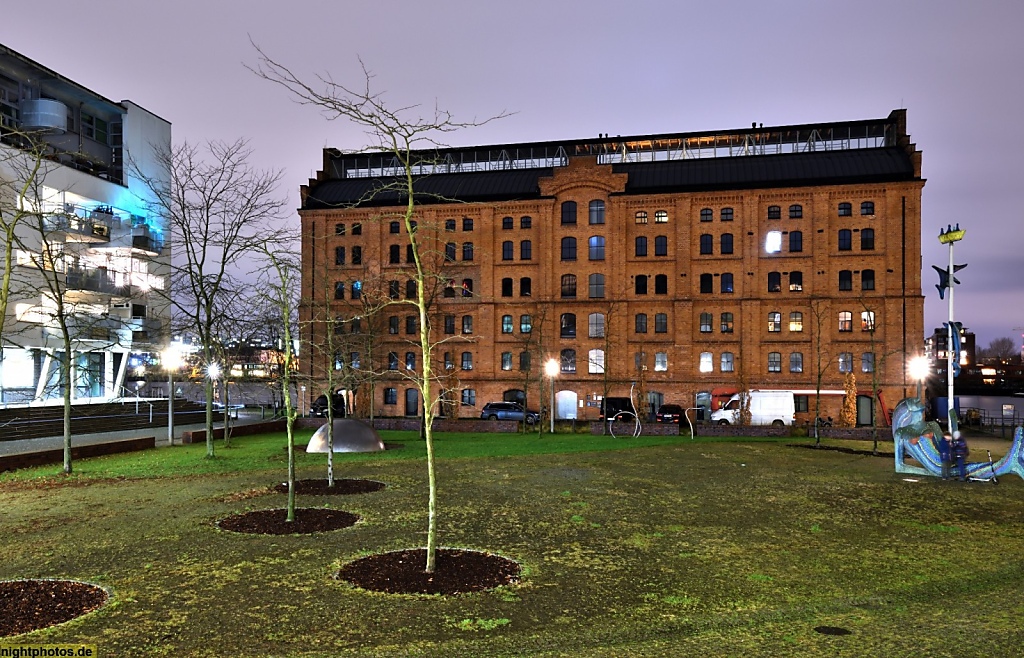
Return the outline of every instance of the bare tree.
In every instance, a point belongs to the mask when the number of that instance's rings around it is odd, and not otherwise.
[[[822,384],[825,373],[834,361],[834,356],[831,351],[831,344],[825,333],[829,320],[828,315],[830,306],[827,300],[819,298],[813,298],[808,305],[812,324],[815,365],[815,390],[814,427],[815,447],[820,446],[819,421],[821,414],[821,407],[820,409]]]
[[[283,209],[283,200],[276,196],[281,172],[257,170],[249,163],[251,152],[245,140],[230,142],[210,141],[201,148],[186,142],[167,151],[156,151],[155,158],[171,173],[168,181],[148,177],[133,163],[132,168],[156,199],[154,211],[168,219],[175,262],[172,266],[169,300],[184,329],[195,333],[201,345],[203,363],[208,368],[214,361],[214,343],[225,328],[232,308],[230,301],[241,296],[246,286],[237,281],[232,269],[242,264],[248,256],[264,248],[267,243],[277,244],[279,230],[273,225]],[[207,459],[214,457],[213,428],[213,391],[211,377],[205,377]]]
[[[428,246],[417,235],[417,173],[424,162],[424,153],[441,146],[439,139],[444,135],[461,129],[480,125],[491,120],[464,122],[456,121],[450,112],[436,108],[425,116],[418,116],[416,107],[392,108],[381,95],[372,90],[372,75],[364,68],[364,84],[356,89],[335,82],[329,77],[317,77],[316,87],[296,76],[292,71],[269,57],[254,44],[258,54],[258,63],[253,70],[259,77],[283,87],[298,103],[315,107],[330,120],[343,119],[362,129],[372,141],[371,148],[394,157],[396,175],[378,189],[397,195],[402,202],[401,210],[395,213],[396,220],[402,223],[414,261],[410,270],[417,287],[415,299],[411,301],[419,319],[419,349],[422,356],[422,365],[415,382],[423,401],[424,435],[427,453],[428,487],[428,525],[425,572],[431,573],[435,568],[437,533],[437,502],[432,422],[437,414],[433,356],[436,343],[431,334],[429,291],[435,290],[448,282],[426,257]]]
[[[996,359],[1002,362],[1008,361],[1019,354],[1016,341],[1010,337],[1002,337],[992,340],[982,353],[985,358],[989,358]]]

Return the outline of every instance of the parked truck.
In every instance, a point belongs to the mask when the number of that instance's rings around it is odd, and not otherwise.
[[[749,392],[750,425],[764,425],[787,426],[794,424],[795,414],[795,406],[794,395],[792,391],[777,390],[754,390]],[[746,394],[739,393],[733,395],[722,407],[711,414],[711,422],[721,425],[731,425],[738,424],[740,420],[740,411]]]

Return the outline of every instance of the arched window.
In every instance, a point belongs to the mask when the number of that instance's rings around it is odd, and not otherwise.
[[[789,252],[802,252],[802,231],[791,231],[789,234]]]
[[[852,231],[849,229],[840,229],[838,232],[838,249],[842,251],[851,250],[852,248]]]
[[[520,222],[520,229],[528,229],[532,228],[532,217],[528,216],[522,216]]]
[[[699,247],[701,255],[708,255],[713,254],[713,236],[709,233],[700,235]]]
[[[575,261],[577,257],[577,251],[576,238],[572,237],[565,237],[561,239],[561,261]]]
[[[660,295],[668,295],[668,278],[666,274],[659,274],[654,277],[655,284],[654,289],[655,294]]]
[[[456,259],[456,255],[457,247],[456,243],[450,242],[445,244],[445,262],[454,262]]]
[[[343,300],[345,291],[345,284],[342,280],[335,283],[334,292],[334,300]]]
[[[416,299],[417,295],[417,284],[415,280],[411,279],[406,281],[406,286],[405,295],[406,299]]]
[[[589,260],[605,260],[605,238],[601,236],[591,236],[588,241],[589,253]]]
[[[665,210],[657,210],[655,213],[655,224],[668,223],[668,212]]]
[[[668,329],[667,324],[667,314],[663,313],[656,313],[655,316],[655,333],[667,333]]]
[[[713,314],[709,312],[702,312],[700,315],[700,319],[699,324],[701,333],[711,333],[713,324]]]
[[[723,352],[721,356],[721,372],[734,372],[734,357],[733,353],[729,352]]]
[[[588,336],[591,338],[601,338],[605,337],[605,316],[601,313],[590,313],[588,320],[589,329]]]
[[[765,249],[766,253],[777,253],[781,252],[782,246],[782,231],[770,231],[766,234],[765,245]]]
[[[790,354],[790,362],[789,371],[795,373],[803,373],[803,354],[799,352],[794,352]]]
[[[502,218],[502,230],[510,230],[514,228],[514,220],[511,216],[507,216]]]
[[[513,315],[503,315],[501,321],[501,333],[506,334],[513,334]]]
[[[838,272],[839,282],[838,287],[840,291],[848,291],[852,290],[852,271],[848,270],[842,270]]]
[[[462,334],[472,335],[473,331],[473,319],[472,315],[464,315],[462,318]]]
[[[875,214],[875,205],[873,201],[866,201],[861,203],[861,215],[866,215],[870,216]]]
[[[635,294],[640,295],[646,295],[648,290],[648,275],[637,275],[635,278]]]
[[[734,247],[733,234],[729,233],[723,233],[720,237],[720,250],[721,254],[734,254]]]
[[[560,369],[562,373],[576,373],[576,353],[574,349],[562,349],[560,355]]]
[[[526,314],[520,316],[520,333],[528,334],[532,332],[532,319],[530,315]]]
[[[635,315],[635,333],[647,333],[647,315],[644,313],[639,313]]]
[[[655,236],[655,256],[663,257],[668,255],[668,241],[667,236]]]
[[[520,260],[527,261],[532,260],[532,240],[522,240],[520,243]]]
[[[789,320],[789,332],[802,332],[803,330],[802,312],[794,312],[796,311],[790,313]]]
[[[521,277],[519,282],[520,286],[520,297],[528,297],[532,295],[532,281],[531,277]]]
[[[767,219],[781,219],[781,207],[776,205],[772,205],[767,208]]]
[[[789,290],[792,292],[798,292],[802,291],[802,271],[792,271],[789,275]]]
[[[561,298],[576,298],[577,280],[576,275],[572,274],[566,274],[561,276]]]
[[[501,297],[513,297],[513,279],[510,277],[506,277],[501,279]]]
[[[635,224],[648,224],[648,213],[645,211],[637,211],[635,214]]]
[[[603,298],[605,295],[605,278],[603,274],[597,273],[589,275],[588,279],[589,295],[590,298]]]
[[[852,332],[852,313],[848,311],[840,311],[838,315],[839,325],[839,332]]]
[[[699,284],[700,293],[704,294],[713,293],[713,275],[709,273],[704,273],[700,275]]]
[[[577,222],[577,205],[575,201],[564,201],[561,206],[561,225],[575,225]]]
[[[720,329],[721,333],[734,333],[734,316],[732,312],[721,313],[721,323]]]
[[[415,263],[415,258],[413,246],[411,244],[406,246],[406,254],[405,263],[410,264]]]
[[[462,261],[473,261],[474,257],[474,247],[472,242],[467,242],[462,244]]]
[[[591,200],[589,203],[589,224],[605,224],[605,202],[602,200]]]
[[[782,317],[781,312],[773,311],[768,313],[768,332],[781,332],[782,324]]]
[[[861,290],[875,290],[875,273],[873,269],[866,269],[861,271]]]
[[[647,237],[643,236],[639,236],[635,238],[635,257],[646,257],[648,252],[648,241]]]
[[[462,280],[462,297],[472,297],[473,293],[473,280],[470,278],[466,278]]]
[[[473,357],[472,353],[467,351],[461,354],[461,370],[473,370]]]
[[[720,279],[720,289],[722,293],[734,293],[733,273],[722,273]]]
[[[700,211],[700,222],[709,222],[713,221],[713,210],[710,208],[702,208]]]
[[[733,221],[734,217],[734,209],[730,207],[720,209],[720,221],[725,222],[729,221]]]
[[[603,374],[605,371],[605,354],[603,350],[599,349],[593,349],[588,352],[588,372],[592,374]]]
[[[507,261],[514,259],[514,245],[513,241],[510,240],[502,242],[502,259]]]
[[[798,204],[794,204],[789,207],[789,218],[793,219],[798,218],[802,218],[802,206]]]
[[[576,338],[576,318],[575,314],[569,313],[565,313],[560,316],[560,337],[565,338]]]
[[[389,264],[401,264],[401,249],[400,245],[389,245]]]
[[[768,355],[768,372],[774,373],[781,372],[781,353],[777,352],[770,352]]]
[[[767,276],[767,286],[768,292],[781,292],[781,272],[769,272]]]
[[[874,250],[875,246],[875,233],[873,229],[867,228],[861,230],[860,236],[861,246],[861,250]]]
[[[842,202],[838,204],[838,216],[852,216],[852,204],[848,202]]]

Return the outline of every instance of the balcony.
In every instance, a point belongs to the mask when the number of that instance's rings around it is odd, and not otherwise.
[[[145,227],[133,229],[132,242],[132,247],[134,250],[141,251],[153,256],[160,255],[164,247],[163,239],[149,233]]]
[[[113,273],[104,268],[74,268],[66,271],[66,292],[88,292],[113,295],[118,295],[126,292],[122,287],[117,285]]]
[[[101,244],[110,242],[111,226],[114,220],[113,215],[101,212],[91,211],[84,217],[74,214],[74,206],[70,206],[71,213],[47,215],[44,221],[44,226],[47,232],[62,232],[75,241]]]

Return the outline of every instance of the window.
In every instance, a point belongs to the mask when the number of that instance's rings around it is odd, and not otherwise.
[[[335,282],[334,291],[334,299],[339,300],[344,300],[345,282],[339,281]]]
[[[733,234],[729,233],[723,233],[720,238],[720,252],[724,255],[734,253]]]
[[[605,295],[605,278],[603,274],[595,273],[588,276],[589,298],[603,298]]]
[[[576,353],[574,349],[563,349],[560,354],[561,373],[576,373]]]
[[[473,261],[474,257],[474,246],[472,242],[465,242],[462,246],[462,261]]]
[[[407,370],[415,370],[416,366],[416,356],[414,352],[407,352],[405,355],[405,366]]]
[[[476,406],[476,394],[475,389],[462,389],[461,394],[461,404],[465,406]]]
[[[473,357],[472,353],[467,351],[461,354],[461,370],[473,370]]]
[[[789,273],[789,290],[792,292],[798,292],[802,291],[802,271],[794,271]]]
[[[520,286],[520,297],[528,297],[532,295],[532,279],[529,277],[521,277],[519,282]]]
[[[456,231],[456,219],[446,219],[445,222],[445,231],[452,232]]]
[[[335,265],[345,265],[345,257],[346,255],[344,246],[339,246],[335,248]]]
[[[361,299],[362,281],[356,281],[351,284],[351,299],[356,300]]]
[[[445,253],[444,260],[447,262],[454,262],[456,259],[457,244],[453,242],[450,242],[445,244]]]
[[[473,317],[470,315],[464,315],[462,318],[462,334],[473,334]]]
[[[864,311],[861,313],[862,325],[862,331],[869,332],[873,332],[875,329],[875,313],[872,311]]]
[[[576,318],[575,314],[569,313],[565,313],[560,316],[560,337],[565,338],[576,338]]]
[[[501,333],[506,334],[513,334],[513,315],[503,315],[501,321]]]
[[[668,295],[668,283],[667,285],[668,278],[666,274],[659,274],[654,276],[655,284],[655,294],[660,295]]]
[[[392,221],[389,225],[389,233],[394,234],[400,234],[400,223],[397,221]]]
[[[397,352],[388,352],[388,370],[399,370],[399,360]]]
[[[713,210],[709,208],[704,208],[700,210],[700,222],[709,222],[713,221]]]
[[[647,369],[646,360],[646,352],[639,352],[634,354],[634,361],[635,369],[638,371]]]
[[[384,389],[384,399],[383,401],[385,405],[393,405],[397,404],[397,389],[389,387]]]
[[[473,231],[473,218],[463,218],[462,223],[462,230],[465,232],[469,232]]]
[[[605,337],[605,316],[601,313],[591,313],[588,319],[589,330],[588,334],[590,338],[601,338]]]
[[[635,294],[640,295],[646,295],[648,292],[648,275],[637,275],[634,282]]]
[[[444,368],[446,370],[454,370],[454,363],[451,352],[444,352],[443,356]]]
[[[501,297],[513,297],[513,279],[510,277],[506,277],[501,279]]]
[[[357,245],[352,247],[351,254],[351,265],[361,265],[362,257],[361,259],[362,247]],[[359,226],[358,224],[353,226],[353,234],[355,234],[355,229]]]
[[[710,234],[702,234],[700,237],[700,255],[708,255],[713,254],[713,236]]]
[[[656,352],[655,357],[654,370],[657,371],[663,372],[668,370],[668,359],[667,352]]]
[[[729,352],[723,352],[720,361],[721,372],[734,372],[735,362],[733,353]]]
[[[700,333],[712,333],[713,314],[709,312],[701,312],[699,319]]]
[[[795,412],[801,413],[805,413],[809,411],[809,395],[794,395]]]
[[[768,313],[768,332],[781,332],[782,324],[782,317],[780,312],[774,311]]]
[[[655,333],[667,333],[667,314],[663,313],[656,313],[655,316]]]
[[[848,291],[852,290],[852,271],[848,270],[841,270],[838,275],[839,277],[839,282],[838,287],[840,291]]]
[[[453,298],[456,296],[455,289],[452,282],[448,281],[443,290],[443,298]]]
[[[502,241],[502,260],[508,261],[514,259],[514,245],[513,241]]]
[[[789,332],[802,332],[803,330],[802,312],[791,312],[789,318]]]
[[[561,204],[561,225],[575,225],[577,222],[577,204],[573,201],[566,201]]]
[[[356,235],[361,235],[362,231],[361,223],[353,223],[351,231],[351,235],[355,236]]]
[[[848,311],[842,311],[838,313],[839,325],[839,332],[852,332],[852,313]]]
[[[713,292],[713,275],[708,273],[700,274],[700,293],[704,294],[708,294]]]
[[[802,218],[803,214],[802,210],[802,206],[798,204],[794,204],[789,206],[789,218],[791,219]]]
[[[720,333],[734,333],[734,316],[732,312],[721,313],[720,324]]]
[[[655,256],[664,257],[668,255],[668,241],[667,236],[655,236]]]
[[[852,216],[852,204],[848,202],[842,202],[838,204],[838,216]]]
[[[444,315],[444,333],[450,335],[455,333],[455,315]]]
[[[767,213],[767,219],[781,219],[781,207],[776,205],[768,206]]]
[[[349,321],[351,327],[350,332],[354,334],[358,334],[361,333],[361,320],[358,316]]]
[[[720,219],[722,222],[733,221],[734,217],[734,211],[732,207],[727,207],[720,210]]]
[[[401,285],[399,281],[395,280],[388,281],[388,295],[390,300],[396,300],[400,298],[401,294]]]
[[[408,335],[413,335],[417,333],[418,318],[414,315],[410,315],[405,317],[405,333]]]
[[[514,220],[511,216],[507,216],[502,218],[502,230],[510,230],[514,228]]]
[[[410,228],[409,229],[410,233],[416,233],[418,224],[416,220],[409,220],[409,224]]]
[[[768,372],[773,373],[781,372],[781,353],[777,352],[770,352],[768,355]]]
[[[789,252],[793,253],[802,252],[802,231],[791,231],[789,234]]]
[[[861,216],[873,216],[875,213],[875,205],[873,201],[866,201],[861,203],[860,212]]]
[[[389,334],[396,335],[399,333],[399,316],[390,316],[388,319],[389,326],[388,329]]]
[[[389,264],[400,264],[401,260],[401,250],[400,245],[389,245]]]
[[[520,220],[520,229],[528,229],[532,228],[532,217],[528,216],[523,216]]]
[[[768,292],[781,292],[781,273],[777,272],[769,272],[767,276],[767,286]]]
[[[874,250],[875,246],[875,236],[874,229],[866,228],[868,229],[862,229],[860,233],[861,250]]]
[[[589,260],[605,260],[605,238],[601,236],[591,236],[588,241],[589,253]]]
[[[720,289],[722,293],[734,293],[733,280],[733,275],[730,273],[722,273],[720,280]]]
[[[770,231],[766,234],[765,245],[765,252],[770,254],[781,252],[782,240],[782,231]]]
[[[531,354],[527,351],[522,351],[519,356],[519,370],[523,372],[529,372],[531,364]]]
[[[520,243],[520,260],[527,261],[532,260],[532,240],[522,240]]]
[[[589,202],[589,224],[593,225],[596,224],[605,224],[605,202],[602,200],[593,200]]]
[[[713,352],[701,352],[699,358],[699,371],[704,373],[713,371]]]
[[[852,250],[852,231],[849,229],[840,229],[838,232],[838,249],[842,251]]]
[[[561,261],[575,261],[577,257],[577,249],[576,238],[572,237],[565,237],[561,239]]]
[[[603,350],[599,349],[593,349],[588,352],[588,372],[592,374],[603,374],[605,371],[605,355]]]
[[[648,224],[648,213],[645,211],[637,211],[635,214],[635,224]]]
[[[635,257],[646,257],[648,253],[648,241],[647,237],[643,236],[639,236],[635,238]]]
[[[668,212],[664,210],[659,210],[655,212],[655,224],[668,223]]]
[[[853,354],[849,352],[843,352],[839,354],[838,361],[839,373],[847,373],[852,372],[852,364]]]
[[[861,271],[861,290],[875,290],[875,272],[871,269],[866,269]]]
[[[344,236],[346,232],[346,228],[345,224],[341,223],[337,223],[335,226],[335,235],[340,236]]]
[[[512,371],[512,352],[501,352],[501,370],[506,371]]]
[[[576,275],[572,274],[566,274],[561,276],[561,298],[576,298],[577,279]]]
[[[803,373],[803,354],[799,352],[794,352],[790,354],[790,359],[789,370],[793,373]]]
[[[473,293],[473,281],[470,277],[462,280],[462,297],[472,297]]]
[[[531,333],[532,329],[532,319],[530,315],[520,315],[520,332],[526,334]]]
[[[417,298],[417,294],[418,290],[417,285],[415,280],[411,279],[406,281],[406,285],[405,298],[411,300]]]
[[[861,361],[861,371],[864,373],[872,373],[874,369],[875,354],[868,352],[862,354]]]
[[[647,333],[647,315],[644,313],[640,313],[635,315],[635,333],[643,334]]]

